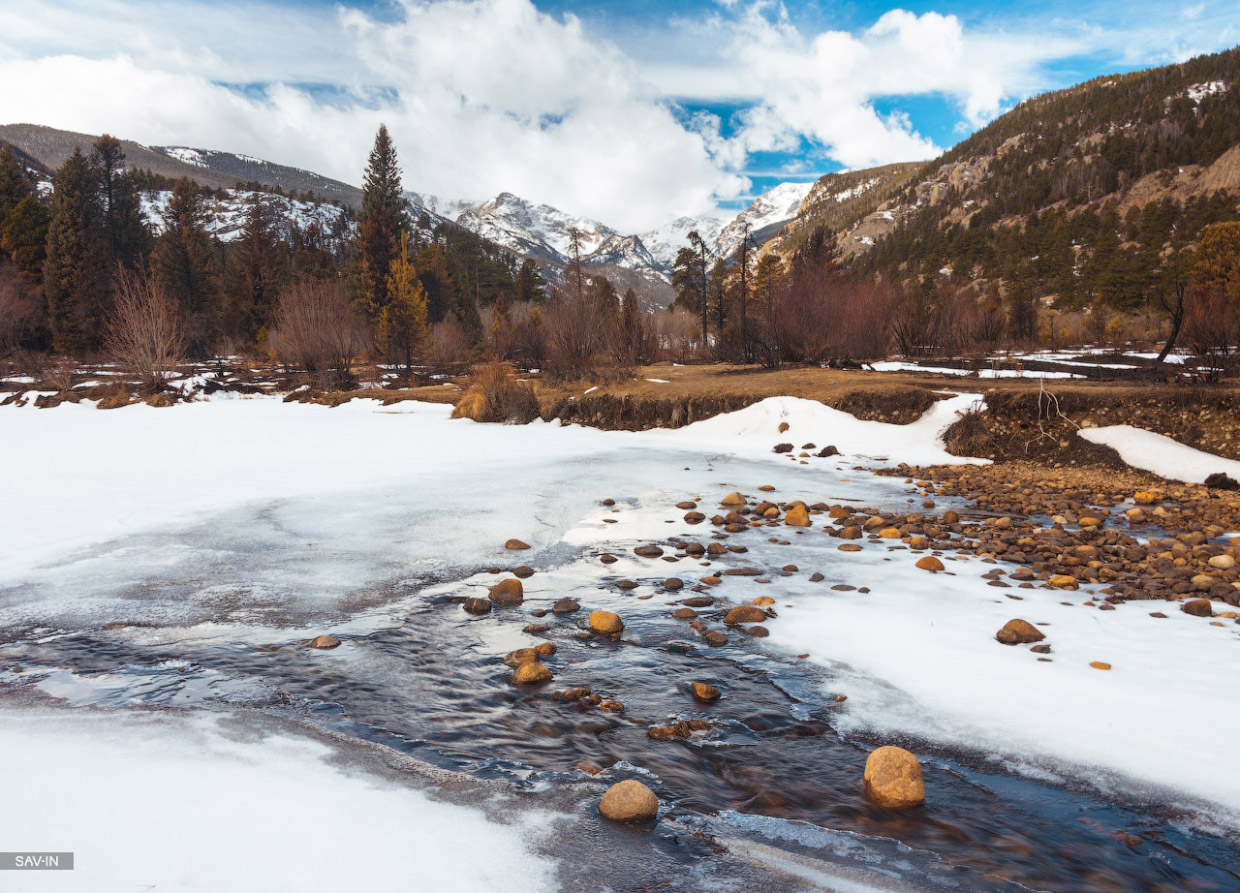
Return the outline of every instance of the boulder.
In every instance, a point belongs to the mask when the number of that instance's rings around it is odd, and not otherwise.
[[[589,617],[588,623],[591,629],[598,633],[606,635],[616,635],[623,631],[624,625],[620,617],[615,613],[603,610],[595,610]]]
[[[724,618],[724,622],[728,624],[757,623],[763,622],[768,619],[766,613],[756,606],[750,605],[741,605],[731,609]]]
[[[1207,599],[1193,599],[1182,604],[1181,611],[1194,616],[1205,617],[1213,616],[1213,612],[1211,602]]]
[[[527,550],[531,547],[526,543],[518,539],[513,538],[506,541],[505,545],[505,549],[510,550]]]
[[[785,515],[784,521],[787,526],[807,527],[811,526],[811,521],[807,508],[802,504],[796,504],[788,509]]]
[[[309,644],[310,647],[322,650],[329,650],[338,647],[341,643],[339,639],[332,635],[320,635],[311,640]]]
[[[864,774],[864,786],[867,796],[877,804],[891,808],[908,808],[922,805],[925,800],[924,782],[919,762],[915,755],[901,747],[883,746],[872,752],[867,759]]]
[[[718,700],[722,694],[716,686],[701,682],[692,682],[691,689],[693,695],[697,700],[708,703]]]
[[[933,572],[937,572],[945,570],[945,566],[939,558],[931,555],[928,555],[921,558],[917,561],[915,566],[920,569]]]
[[[996,635],[997,640],[1006,645],[1030,644],[1045,639],[1044,634],[1031,624],[1022,619],[1012,619]]]
[[[676,577],[669,577],[663,581],[663,588],[669,591],[678,591],[682,589],[684,585],[683,579]]]
[[[746,499],[738,492],[735,491],[725,496],[721,501],[720,505],[731,506],[745,505]]]
[[[470,614],[479,615],[485,614],[491,611],[492,607],[492,603],[489,598],[483,597],[471,597],[464,600],[463,609]]]
[[[537,684],[549,681],[553,678],[551,671],[543,664],[535,660],[521,664],[515,669],[510,678],[511,683],[518,685],[524,685]]]
[[[513,578],[503,580],[490,588],[489,595],[492,603],[501,607],[513,607],[521,605],[523,601],[523,586],[520,580]]]
[[[615,784],[605,792],[598,805],[599,813],[609,821],[624,823],[651,822],[657,818],[659,805],[658,799],[652,790],[641,782],[634,779],[629,779]]]

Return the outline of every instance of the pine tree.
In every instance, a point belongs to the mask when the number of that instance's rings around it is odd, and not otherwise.
[[[516,301],[534,303],[544,301],[546,281],[539,271],[537,264],[532,258],[526,258],[521,264],[516,279]]]
[[[272,322],[277,291],[284,278],[285,258],[276,228],[273,209],[260,192],[251,194],[240,238],[233,245],[235,260],[229,276],[224,328],[227,333],[248,342],[254,342],[260,330]]]
[[[19,273],[29,286],[39,286],[42,282],[44,265],[47,253],[48,235],[51,213],[32,195],[27,195],[0,221],[0,248],[16,266]]]
[[[415,265],[409,258],[407,233],[402,233],[400,253],[392,265],[386,285],[389,302],[380,312],[379,323],[380,340],[389,355],[403,357],[407,375],[412,378],[413,360],[420,352],[429,332],[427,295],[417,276]]]
[[[388,302],[387,283],[391,266],[398,253],[402,235],[409,227],[401,186],[401,175],[394,146],[385,126],[381,125],[369,157],[364,179],[362,205],[358,218],[356,245],[359,261],[360,305],[375,320]]]
[[[154,254],[154,270],[160,284],[179,305],[191,322],[190,329],[196,336],[195,350],[206,351],[219,311],[219,295],[215,261],[210,237],[206,229],[206,212],[198,186],[188,178],[177,179],[166,208],[163,212],[164,230],[157,239]]]
[[[0,223],[25,198],[33,194],[34,190],[28,174],[18,160],[13,148],[6,143],[0,149]]]
[[[141,262],[149,247],[150,235],[142,215],[139,191],[135,175],[124,168],[126,157],[120,142],[115,137],[105,134],[92,147],[90,162],[96,173],[100,191],[100,201],[103,231],[109,259],[113,265],[133,266]]]
[[[44,271],[44,286],[54,350],[65,353],[81,354],[99,347],[106,289],[106,249],[100,237],[100,219],[97,201],[97,178],[86,157],[77,148],[56,173]]]

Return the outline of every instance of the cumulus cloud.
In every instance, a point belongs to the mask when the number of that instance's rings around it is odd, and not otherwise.
[[[623,47],[572,15],[548,16],[527,0],[401,0],[376,12],[353,8],[184,0],[173,11],[155,0],[26,0],[0,8],[0,121],[24,121],[92,133],[108,131],[149,144],[181,144],[243,152],[357,183],[375,130],[383,120],[396,139],[409,189],[476,199],[507,190],[636,232],[746,194],[752,185],[742,174],[754,152],[827,159],[851,167],[930,157],[940,150],[901,113],[881,113],[875,101],[912,94],[943,96],[956,103],[965,126],[976,127],[1001,111],[1004,103],[1045,87],[1045,63],[1119,39],[1069,23],[1052,35],[968,29],[956,16],[892,10],[863,30],[805,30],[776,3],[726,0],[704,19],[644,20],[625,30]],[[682,108],[733,99],[739,108],[731,120]]]

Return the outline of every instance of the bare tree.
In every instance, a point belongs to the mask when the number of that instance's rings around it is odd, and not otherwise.
[[[301,279],[283,290],[280,297],[276,329],[272,341],[277,357],[283,362],[326,377],[328,382],[344,389],[352,384],[352,362],[367,346],[367,328],[363,320],[350,308],[340,283],[327,279]]]
[[[118,267],[116,274],[116,288],[114,310],[108,325],[107,347],[117,360],[141,378],[144,387],[152,393],[160,392],[178,367],[186,346],[186,329],[184,317],[177,303],[156,279],[147,272]]]

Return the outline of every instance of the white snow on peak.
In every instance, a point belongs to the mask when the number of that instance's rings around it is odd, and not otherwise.
[[[734,252],[740,244],[746,222],[752,233],[759,234],[773,229],[793,219],[813,186],[814,182],[800,183],[787,182],[777,185],[761,195],[726,227],[718,238],[714,247],[717,255],[725,256]]]
[[[640,238],[646,248],[658,263],[669,269],[674,263],[678,251],[688,245],[687,237],[690,232],[696,231],[709,247],[713,247],[728,221],[719,217],[686,217],[678,218],[657,228],[641,234]]]
[[[341,208],[331,204],[304,201],[274,194],[244,190],[228,190],[223,198],[211,198],[206,201],[206,229],[213,236],[223,242],[230,242],[240,238],[252,203],[256,200],[266,203],[273,214],[275,227],[282,239],[291,240],[293,228],[304,232],[316,223],[323,233],[329,233],[345,213]],[[144,195],[141,199],[142,212],[149,226],[157,234],[164,229],[164,215],[172,194],[169,190]]]
[[[481,202],[471,200],[451,199],[426,193],[418,193],[406,191],[404,195],[407,200],[415,206],[438,216],[455,222],[461,214],[478,206]]]
[[[185,147],[167,146],[169,147],[162,147],[162,151],[169,156],[185,163],[201,167],[206,167],[202,152],[196,149]]]

